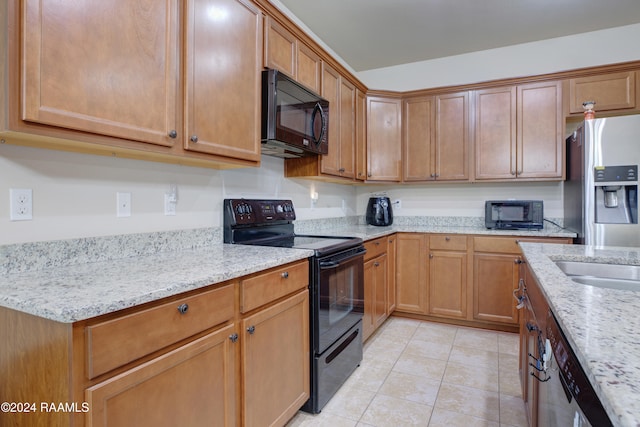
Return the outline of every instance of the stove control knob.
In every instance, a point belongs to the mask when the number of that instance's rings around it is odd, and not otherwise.
[[[284,208],[283,205],[278,205],[276,206],[276,210],[279,214],[280,213],[284,212]]]

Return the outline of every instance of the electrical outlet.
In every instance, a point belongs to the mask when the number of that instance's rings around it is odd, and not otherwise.
[[[32,220],[33,210],[33,198],[31,189],[10,189],[10,220],[15,221],[28,220]]]
[[[131,217],[131,193],[117,192],[117,217]]]
[[[164,215],[167,216],[175,216],[176,214],[176,207],[177,203],[175,199],[175,196],[169,193],[165,193],[164,196]]]

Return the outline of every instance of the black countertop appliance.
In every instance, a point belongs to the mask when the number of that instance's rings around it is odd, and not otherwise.
[[[387,197],[371,197],[368,202],[366,213],[366,220],[367,224],[377,226],[390,226],[393,222],[393,213],[390,199]]]

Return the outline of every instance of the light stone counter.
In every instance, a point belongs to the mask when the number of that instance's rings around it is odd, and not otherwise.
[[[219,244],[206,247],[70,265],[0,275],[0,305],[9,308],[57,321],[67,323],[86,319],[232,279],[312,256],[314,251],[291,249]]]
[[[555,265],[554,261],[562,260],[600,263],[640,265],[640,248],[617,248],[611,247],[597,248],[592,246],[521,243],[525,258],[539,282],[553,312],[615,426],[640,426],[640,315],[640,290],[635,291],[608,289],[579,284],[571,280]]]
[[[338,227],[326,228],[317,228],[310,230],[295,231],[299,234],[319,234],[332,236],[337,235],[359,237],[366,241],[399,232],[458,234],[498,236],[510,236],[535,238],[540,237],[551,237],[574,238],[577,234],[554,227],[546,228],[542,230],[492,230],[488,229],[483,226],[465,225],[418,224],[414,225],[408,224],[393,224],[392,226],[382,227],[367,225],[350,225]]]

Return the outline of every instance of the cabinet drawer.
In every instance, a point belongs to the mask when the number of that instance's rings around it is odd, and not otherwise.
[[[196,295],[177,300],[138,312],[91,326],[86,327],[87,363],[87,374],[90,379],[200,332],[234,318],[234,285],[230,284],[219,288]]]
[[[429,240],[430,244],[429,245],[430,249],[447,250],[467,250],[467,237],[464,235],[457,236],[445,235],[431,235]]]
[[[474,251],[477,252],[503,253],[514,254],[521,254],[521,250],[518,243],[522,242],[541,243],[572,244],[572,238],[546,237],[474,237]]]
[[[240,309],[243,314],[256,308],[278,299],[302,288],[308,287],[309,283],[309,262],[305,261],[289,265],[243,280],[240,286]]]
[[[474,237],[474,251],[477,252],[502,253],[513,254],[520,254],[521,252],[520,248],[518,245],[519,239],[512,237]]]
[[[366,261],[387,252],[387,236],[376,239],[368,241],[363,244],[366,250],[366,255],[365,253],[364,260]]]

